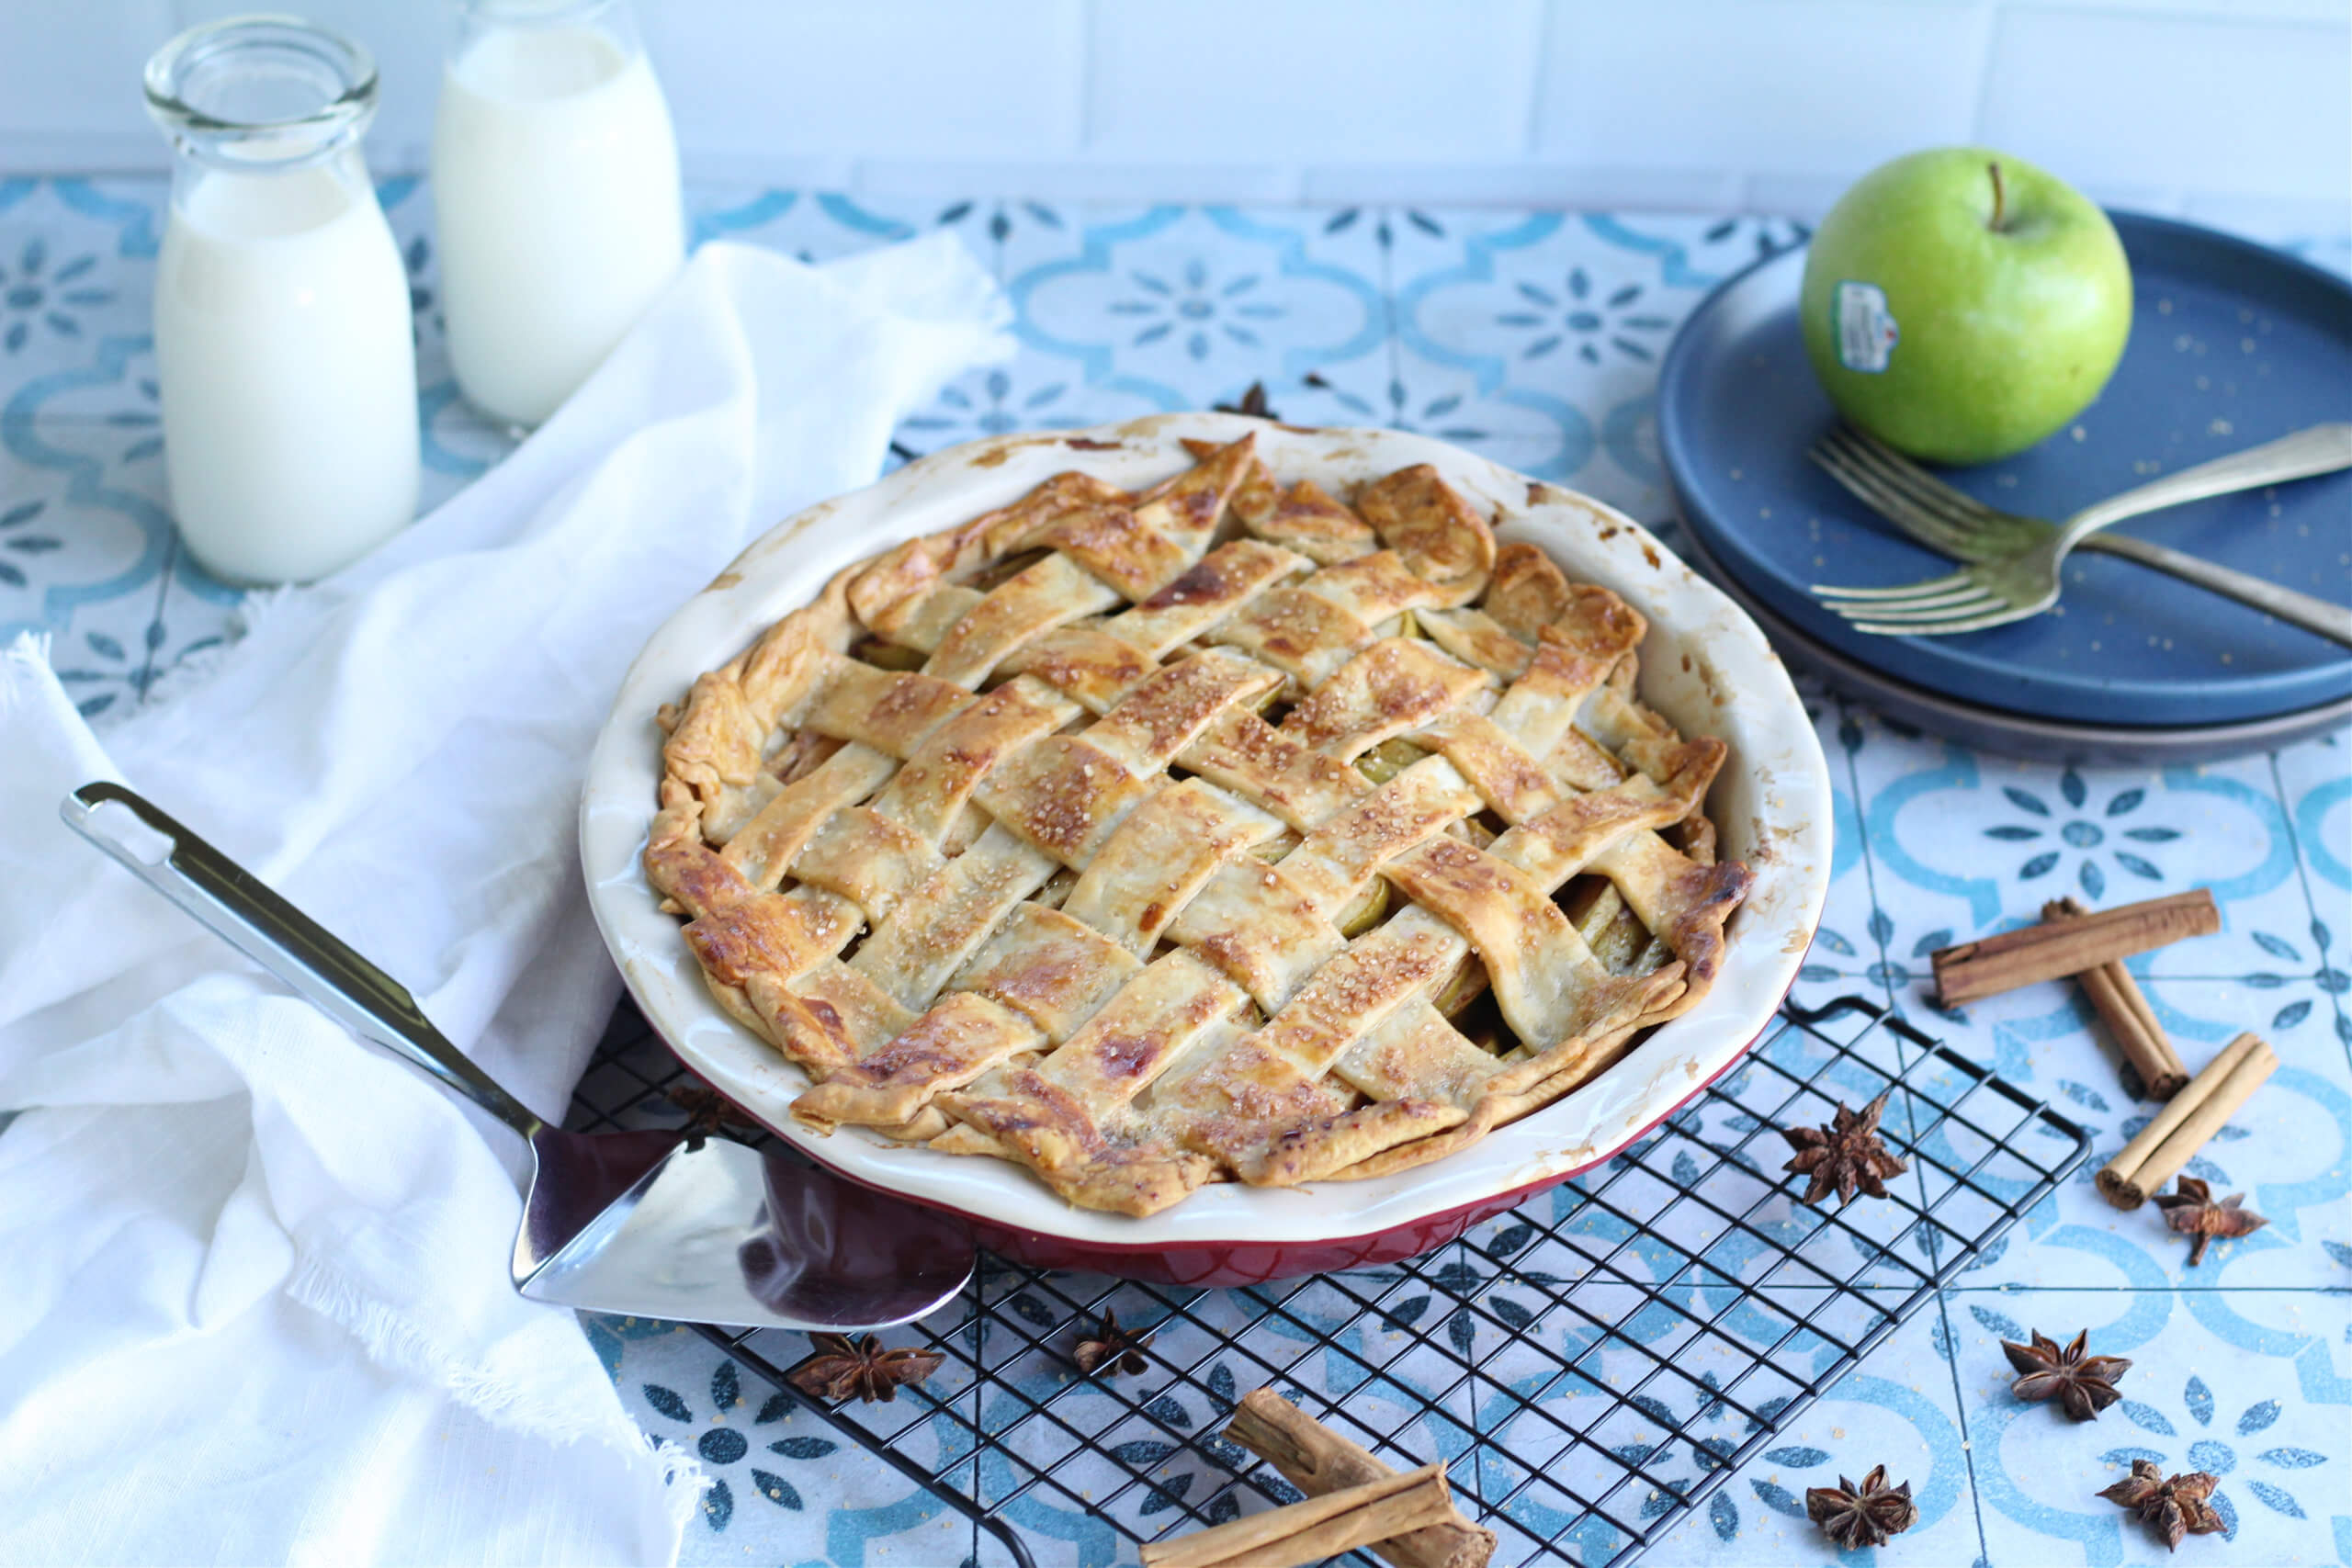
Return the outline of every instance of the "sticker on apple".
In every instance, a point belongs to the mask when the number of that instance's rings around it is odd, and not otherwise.
[[[1839,362],[1849,370],[1870,374],[1883,373],[1899,339],[1899,328],[1889,309],[1884,292],[1874,284],[1843,279],[1836,287],[1833,306]]]

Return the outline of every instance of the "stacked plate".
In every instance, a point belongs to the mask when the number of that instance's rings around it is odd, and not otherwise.
[[[1752,614],[1784,653],[1893,716],[1984,749],[2083,761],[2189,761],[2264,750],[2352,721],[2352,650],[2124,558],[2079,553],[2068,560],[2059,611],[1986,631],[1943,637],[1869,636],[1830,614],[1807,591],[1812,583],[1892,585],[1950,572],[1951,564],[1886,524],[1806,459],[1807,448],[1836,419],[1804,357],[1797,305],[1805,255],[1801,248],[1763,260],[1721,286],[1685,323],[1662,370],[1657,421],[1666,468],[1699,563]],[[2154,478],[2322,423],[2352,419],[2352,286],[2282,254],[2187,224],[2117,213],[2135,286],[2135,323],[2123,361],[2101,398],[2070,428],[2018,457],[1942,477],[2001,510],[2056,519]],[[2352,471],[2152,513],[2117,527],[2340,604],[2352,603]]]

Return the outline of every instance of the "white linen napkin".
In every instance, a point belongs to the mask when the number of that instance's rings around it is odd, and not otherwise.
[[[960,369],[1010,354],[1001,293],[950,235],[815,267],[737,245],[709,244],[583,390],[503,465],[369,558],[326,582],[270,599],[217,671],[153,710],[94,737],[28,638],[0,656],[0,1109],[23,1111],[0,1134],[0,1562],[668,1562],[699,1490],[629,1423],[571,1314],[521,1301],[507,1280],[520,1142],[405,1065],[345,1033],[78,840],[56,815],[68,789],[96,776],[123,779],[229,852],[409,987],[441,1029],[540,1114],[560,1114],[618,990],[581,890],[573,821],[580,773],[624,668],[653,627],[754,536],[790,512],[876,477],[892,428]]]

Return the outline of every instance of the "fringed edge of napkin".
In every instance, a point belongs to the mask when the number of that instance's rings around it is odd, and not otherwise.
[[[314,591],[314,585],[287,585],[251,591],[232,609],[231,633],[220,642],[181,660],[161,673],[149,685],[141,702],[127,708],[110,708],[93,728],[101,734],[121,722],[160,711],[209,684],[233,660],[245,656],[261,627],[302,596]]]
[[[0,654],[0,716],[5,716],[25,698],[25,681],[50,675],[51,634],[20,631]]]
[[[315,1255],[307,1255],[282,1287],[288,1299],[345,1328],[370,1359],[391,1371],[432,1385],[484,1419],[560,1447],[583,1441],[605,1443],[632,1462],[650,1462],[659,1473],[673,1528],[683,1532],[700,1506],[707,1478],[691,1451],[673,1444],[653,1445],[615,1400],[605,1414],[583,1411],[551,1412],[534,1393],[494,1371],[451,1355],[410,1316],[388,1306]]]
[[[123,724],[154,713],[208,684],[233,660],[243,657],[253,644],[256,631],[309,589],[296,585],[252,592],[232,611],[232,633],[219,643],[181,660],[161,673],[149,684],[138,702],[112,705],[100,715],[84,716],[93,734],[104,735]],[[51,633],[21,631],[0,653],[0,716],[7,713],[24,697],[26,679],[54,675],[51,661],[54,643]]]

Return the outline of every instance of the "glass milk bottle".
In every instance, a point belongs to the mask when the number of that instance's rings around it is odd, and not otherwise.
[[[416,511],[420,454],[412,318],[406,272],[361,160],[360,139],[376,107],[377,73],[367,51],[328,31],[288,17],[254,16],[197,27],[168,42],[146,65],[147,107],[175,152],[170,209],[159,256],[153,311],[169,494],[184,544],[210,573],[232,583],[310,581],[344,567],[409,523]]]
[[[457,379],[466,399],[485,414],[521,427],[539,424],[593,372],[683,265],[684,234],[676,141],[666,102],[640,46],[627,0],[452,0],[456,25],[436,111],[431,159],[447,343]]]

